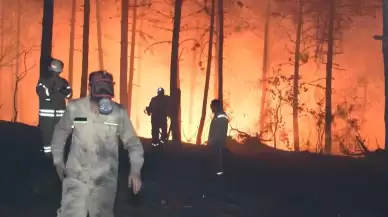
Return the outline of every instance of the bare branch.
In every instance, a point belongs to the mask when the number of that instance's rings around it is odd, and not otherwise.
[[[144,53],[153,48],[154,46],[167,43],[167,44],[171,44],[173,42],[169,41],[159,41],[161,42],[156,42],[149,45],[144,51]]]
[[[181,44],[182,44],[186,42],[191,41],[195,42],[196,44],[200,42],[196,39],[194,38],[189,38],[184,40],[183,40],[178,43]]]
[[[187,14],[189,15],[182,16],[182,19],[192,16],[196,14],[201,14],[199,13],[203,12],[207,10],[205,8],[201,8],[203,9],[200,9],[194,12]]]
[[[12,121],[15,122],[16,122],[18,118],[17,101],[18,91],[20,82],[24,79],[28,72],[30,70],[36,66],[36,64],[35,64],[31,67],[28,68],[27,65],[27,57],[30,52],[33,48],[29,48],[31,49],[25,50],[24,51],[20,53],[23,54],[24,70],[24,71],[17,75],[15,75],[16,77],[15,82],[15,86],[13,96],[13,114]]]
[[[157,25],[152,25],[152,27],[166,31],[171,32],[174,30],[168,28],[156,26]]]
[[[150,8],[148,9],[152,11],[153,11],[160,15],[161,15],[166,18],[171,19],[173,19],[173,17],[169,15],[163,13],[158,10],[157,10]]]

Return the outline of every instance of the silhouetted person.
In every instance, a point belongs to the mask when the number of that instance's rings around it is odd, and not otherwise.
[[[157,146],[161,143],[163,144],[168,141],[167,122],[167,117],[169,116],[170,106],[170,96],[166,95],[163,88],[158,88],[157,91],[157,96],[153,97],[150,102],[148,107],[146,107],[146,111],[148,115],[151,115],[152,135],[152,144],[153,146]],[[161,136],[159,139],[160,130],[161,132]]]
[[[69,84],[64,78],[60,77],[60,74],[63,70],[64,66],[63,62],[57,59],[52,59],[48,67],[47,77],[40,78],[36,88],[36,92],[39,97],[39,126],[41,130],[42,134],[43,142],[43,150],[45,155],[51,155],[51,146],[50,144],[55,126],[64,113],[66,106],[66,99],[70,98],[72,94],[72,89]]]
[[[228,118],[222,109],[222,102],[217,99],[213,99],[210,106],[214,116],[211,122],[209,132],[207,146],[208,144],[212,151],[212,158],[214,158],[214,168],[217,175],[223,175],[223,156],[224,150],[226,146],[227,135],[228,125]]]
[[[207,156],[205,160],[201,162],[201,177],[202,197],[205,197],[205,194],[207,194],[212,181],[217,180],[217,186],[221,186],[222,182],[218,182],[220,176],[224,174],[223,164],[223,160],[224,150],[226,146],[227,135],[228,125],[228,118],[222,109],[222,102],[217,99],[213,99],[210,105],[211,109],[214,114],[214,116],[211,122],[208,137],[207,147],[210,152]]]

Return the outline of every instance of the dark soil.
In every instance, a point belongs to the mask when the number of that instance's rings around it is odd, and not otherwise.
[[[149,147],[149,141],[143,139],[146,149],[145,163],[143,171],[144,188],[139,197],[135,198],[130,195],[127,186],[128,160],[125,151],[121,150],[121,168],[118,193],[116,200],[116,216],[151,217],[293,217],[381,217],[388,216],[385,212],[388,196],[388,186],[384,176],[385,166],[384,161],[371,159],[357,159],[346,157],[318,156],[310,153],[293,153],[276,151],[259,153],[254,157],[241,156],[244,146],[228,148],[233,151],[226,154],[224,175],[220,177],[208,177],[206,185],[201,184],[202,165],[208,154],[206,148],[189,145],[164,149],[153,149]],[[60,201],[60,185],[50,161],[43,158],[39,152],[40,134],[36,127],[0,121],[0,168],[2,172],[0,179],[0,217],[55,217]],[[207,189],[205,197],[202,196],[203,189]]]

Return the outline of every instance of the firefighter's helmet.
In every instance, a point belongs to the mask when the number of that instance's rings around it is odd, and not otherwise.
[[[157,90],[157,94],[160,95],[164,95],[165,93],[163,88],[161,87],[160,86]]]
[[[49,65],[49,69],[51,72],[58,73],[58,74],[62,72],[64,67],[64,63],[61,61],[57,59],[52,59]]]

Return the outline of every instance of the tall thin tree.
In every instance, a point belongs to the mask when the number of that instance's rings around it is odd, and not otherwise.
[[[224,9],[223,0],[218,0],[218,14],[217,12],[218,18],[218,36],[218,49],[217,54],[218,58],[217,63],[218,61],[218,98],[221,102],[223,102],[223,57],[224,37]],[[223,103],[222,103],[222,107],[223,107]]]
[[[129,70],[128,87],[128,114],[129,115],[131,114],[132,98],[133,92],[132,94],[133,86],[133,82],[135,67],[135,55],[136,45],[137,25],[137,12],[138,2],[137,0],[133,0],[132,11],[132,18],[131,35],[131,39],[130,58]]]
[[[199,145],[202,143],[202,137],[205,120],[206,116],[206,112],[208,97],[210,79],[213,48],[213,36],[214,32],[215,16],[215,8],[216,8],[215,4],[215,0],[211,0],[211,8],[210,21],[209,34],[207,63],[206,70],[205,84],[204,91],[203,99],[201,116],[196,139],[196,144]]]
[[[267,0],[266,13],[265,23],[264,28],[264,38],[263,45],[264,47],[263,52],[262,67],[261,88],[260,112],[260,116],[259,123],[260,131],[263,131],[265,126],[266,118],[266,109],[267,83],[267,79],[269,68],[269,39],[271,15],[271,0]]]
[[[0,29],[0,71],[1,73],[2,65],[2,60],[5,49],[4,48],[5,42],[5,22],[5,0],[2,0],[1,3],[1,12]]]
[[[332,153],[332,134],[331,136],[332,128],[331,130],[332,124],[332,73],[333,67],[334,45],[334,31],[335,9],[335,0],[331,0],[327,3],[329,3],[329,18],[327,34],[328,38],[327,37],[328,45],[327,57],[326,70],[326,77],[325,100],[325,142],[324,151],[328,154]]]
[[[297,2],[298,6],[297,19],[296,38],[295,43],[294,65],[293,86],[293,97],[292,101],[293,121],[293,129],[294,151],[298,152],[300,151],[299,142],[299,98],[299,80],[300,74],[299,76],[300,64],[300,58],[301,52],[300,54],[301,41],[303,22],[303,0],[298,0]]]
[[[4,57],[3,58],[4,53],[5,49],[4,51],[5,33],[4,35],[5,29],[5,0],[2,0],[1,3],[1,12],[0,29],[0,79],[3,79],[2,76],[4,74],[2,70],[2,61]],[[1,88],[0,91],[0,100],[2,100]],[[2,105],[1,103],[0,106]]]
[[[14,73],[15,81],[14,87],[13,106],[13,114],[12,121],[14,122],[18,121],[19,117],[19,111],[18,113],[20,106],[20,95],[19,97],[20,92],[18,90],[18,81],[20,74],[20,65],[21,57],[19,56],[21,43],[21,25],[22,9],[21,11],[22,5],[21,0],[17,0],[17,11],[16,32],[16,53],[17,55],[15,61],[15,69]]]
[[[121,3],[121,37],[120,44],[121,42],[120,59],[120,102],[124,107],[128,108],[128,94],[127,90],[128,72],[128,15],[129,1],[127,0],[122,0]]]
[[[142,75],[142,52],[142,44],[139,39],[138,42],[138,47],[137,51],[138,55],[137,67],[136,71],[137,71],[136,78],[136,82],[139,86],[140,84],[142,79],[141,73]],[[141,114],[139,109],[140,105],[139,104],[141,96],[141,88],[139,87],[136,96],[137,96],[136,110],[137,111],[136,116],[135,125],[136,129],[140,129],[141,125],[140,123],[141,121],[140,116]],[[143,31],[143,19],[140,19],[139,24],[139,31]]]
[[[70,85],[73,86],[73,82],[74,58],[74,50],[75,38],[75,34],[76,10],[77,2],[76,0],[72,0],[71,7],[71,12],[70,29],[69,48],[69,52],[68,73],[68,77]]]
[[[383,55],[384,67],[384,71],[385,97],[385,108],[384,112],[385,128],[385,148],[387,151],[388,145],[388,0],[383,0],[383,36],[382,47]]]
[[[81,97],[86,97],[87,93],[87,81],[89,64],[88,60],[89,54],[89,46],[90,16],[90,0],[84,0],[84,22],[83,29],[82,58],[82,66],[81,85],[81,89],[80,93]]]
[[[172,139],[175,144],[179,145],[181,141],[181,124],[179,119],[180,115],[180,101],[181,95],[180,97],[179,80],[179,50],[180,30],[181,24],[182,8],[183,0],[175,0],[174,11],[173,33],[171,46],[172,48],[171,53],[170,76],[170,93],[172,100],[171,111],[171,123]]]
[[[214,68],[214,78],[213,76],[214,82],[214,98],[217,99],[219,98],[219,92],[218,87],[219,87],[218,83],[219,79],[218,75],[219,69],[219,61],[218,63],[219,55],[219,40],[220,22],[220,17],[216,12],[215,17],[215,29],[214,27],[215,40],[214,45],[215,55]],[[217,0],[215,4],[217,5],[214,7],[218,7],[218,4],[219,0]]]
[[[49,61],[51,57],[52,49],[52,38],[53,30],[54,8],[54,0],[44,0],[43,3],[43,8],[42,29],[41,44],[40,65],[40,77],[46,77],[47,75],[47,66]]]
[[[104,63],[102,42],[102,38],[101,21],[101,9],[100,4],[101,4],[100,0],[96,0],[96,21],[97,33],[98,49],[99,67],[102,71],[104,68]]]
[[[190,76],[190,87],[189,112],[189,118],[190,134],[192,134],[194,130],[193,125],[193,120],[194,112],[193,114],[194,108],[193,110],[194,104],[194,100],[195,96],[197,72],[198,72],[197,63],[197,47],[198,42],[194,41],[193,44],[192,60],[192,64]],[[198,29],[198,21],[196,21],[196,29]],[[198,33],[197,31],[196,34]]]

